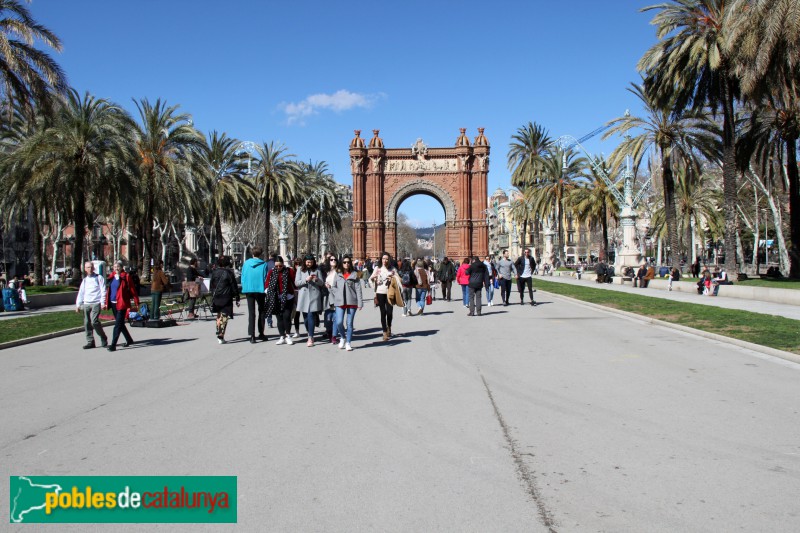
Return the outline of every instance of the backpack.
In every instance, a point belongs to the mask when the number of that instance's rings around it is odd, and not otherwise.
[[[138,314],[141,318],[141,320],[146,320],[150,317],[148,304],[144,303],[142,303],[139,309]]]
[[[402,271],[401,279],[402,285],[407,287],[412,286],[417,286],[417,279],[413,271],[408,270],[406,271]]]

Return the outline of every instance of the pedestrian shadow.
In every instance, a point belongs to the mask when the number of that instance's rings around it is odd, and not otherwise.
[[[435,316],[447,314],[453,314],[453,310],[447,311],[439,311],[429,312],[426,310],[423,314],[422,316]]]
[[[425,337],[436,334],[440,330],[415,330],[417,331],[412,331],[397,333],[397,337],[405,338],[406,337]]]
[[[150,339],[135,341],[129,348],[145,347],[160,346],[164,346],[174,344],[189,342],[194,341],[199,339],[197,338],[180,339],[168,338],[161,339],[155,338],[157,339]]]
[[[388,347],[395,346],[411,342],[411,339],[406,339],[394,337],[387,341],[379,341],[373,342],[359,346],[359,348],[384,347]]]

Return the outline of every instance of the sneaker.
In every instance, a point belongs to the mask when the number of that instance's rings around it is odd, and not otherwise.
[[[268,339],[267,335],[261,334],[256,338],[260,341],[267,341]]]
[[[83,349],[92,349],[96,347],[95,343],[91,343],[83,346]]]
[[[282,345],[287,343],[287,339],[283,338],[285,337],[280,337],[278,341],[277,340],[276,345]]]
[[[341,349],[345,348],[346,343],[344,338],[342,338],[339,343],[338,346],[339,349]],[[346,345],[349,346],[349,344]]]
[[[294,343],[291,338],[287,336],[285,339],[287,345],[293,345]]]
[[[292,338],[297,338],[299,336],[299,332],[296,332],[291,335]]]
[[[402,315],[403,317],[407,317],[408,315],[405,311]]]
[[[223,338],[218,338],[218,343],[221,345],[226,343],[225,339]]]
[[[345,346],[346,351],[352,351],[353,349],[349,343],[346,343]]]
[[[307,342],[307,347],[314,347],[314,343],[313,339],[309,339]]]

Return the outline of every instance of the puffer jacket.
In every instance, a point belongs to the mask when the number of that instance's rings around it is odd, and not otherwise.
[[[268,266],[267,262],[260,258],[252,257],[245,262],[242,268],[241,280],[242,288],[241,292],[245,294],[250,293],[263,293],[268,271]]]

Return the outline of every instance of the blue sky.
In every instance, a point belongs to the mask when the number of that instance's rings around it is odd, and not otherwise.
[[[368,138],[378,128],[387,147],[408,147],[419,137],[430,147],[453,146],[462,126],[473,139],[482,126],[491,144],[489,190],[510,185],[506,157],[511,135],[530,120],[543,124],[555,138],[566,133],[579,137],[630,109],[637,112],[637,101],[625,88],[639,79],[635,63],[655,40],[655,30],[649,23],[653,13],[639,13],[640,8],[656,2],[632,0],[510,1],[375,1],[371,2],[234,0],[224,2],[201,0],[35,0],[29,6],[36,20],[53,30],[63,40],[64,51],[56,56],[74,88],[116,101],[137,116],[132,98],[164,99],[192,115],[195,125],[204,133],[216,129],[243,140],[283,142],[300,160],[326,161],[337,182],[351,183],[347,148],[355,128]],[[415,195],[400,206],[416,226],[443,220],[443,209],[431,198]],[[600,141],[599,136],[585,145],[592,152],[610,153],[619,140]]]

